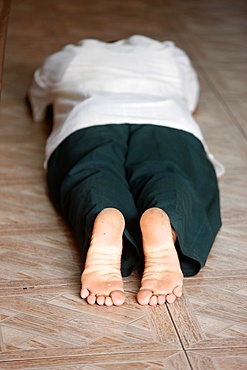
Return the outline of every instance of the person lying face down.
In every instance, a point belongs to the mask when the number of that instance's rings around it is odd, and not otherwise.
[[[197,106],[199,95],[199,85],[196,73],[187,54],[170,41],[157,41],[145,36],[135,35],[125,39],[110,43],[92,39],[81,40],[77,45],[68,45],[60,51],[48,57],[35,73],[28,94],[34,120],[39,122],[44,119],[47,106],[52,105],[54,111],[53,128],[46,144],[45,168],[47,172],[47,183],[52,201],[64,218],[72,225],[82,251],[84,267],[81,278],[81,297],[90,304],[107,305],[122,305],[125,300],[123,277],[129,275],[137,266],[143,269],[140,289],[137,295],[137,302],[141,305],[160,305],[173,302],[182,295],[183,277],[196,275],[205,264],[215,238],[221,226],[219,195],[217,179],[225,171],[209,152],[199,127],[192,115]]]

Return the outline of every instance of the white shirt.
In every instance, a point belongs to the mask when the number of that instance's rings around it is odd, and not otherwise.
[[[33,81],[29,90],[29,99],[31,104],[34,121],[40,121],[44,119],[47,106],[52,104],[54,109],[54,122],[52,131],[47,141],[45,167],[51,154],[64,139],[77,130],[87,127],[105,124],[131,123],[140,124],[152,124],[170,127],[186,131],[192,134],[200,140],[208,153],[200,128],[193,118],[191,113],[195,110],[199,96],[199,85],[196,73],[186,53],[177,47],[171,41],[161,42],[144,36],[134,35],[129,38],[112,43],[108,43],[92,39],[81,40],[77,45],[68,45],[58,53],[53,54],[45,60],[44,65],[35,72]]]

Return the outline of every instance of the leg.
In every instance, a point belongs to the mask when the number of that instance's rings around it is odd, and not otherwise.
[[[164,302],[164,294],[171,293],[166,299],[170,303],[181,294],[182,277],[178,261],[179,256],[181,268],[185,276],[195,275],[204,264],[220,225],[219,194],[214,170],[207,158],[200,142],[191,135],[182,131],[158,126],[145,125],[133,128],[129,142],[129,152],[126,163],[128,181],[139,211],[143,216],[141,220],[141,227],[143,235],[143,244],[145,263],[144,273],[140,292],[137,297],[140,304],[155,304]],[[177,238],[176,249],[171,237],[173,228],[175,229]],[[159,279],[157,270],[161,271]],[[156,266],[156,270],[151,266]]]
[[[90,303],[107,304],[123,304],[124,296],[122,292],[122,280],[120,270],[120,263],[122,251],[122,241],[123,231],[127,235],[132,234],[132,229],[135,225],[139,228],[138,214],[125,177],[125,170],[124,166],[128,136],[128,125],[108,125],[81,130],[73,134],[61,144],[52,157],[48,165],[48,184],[52,198],[57,207],[73,227],[82,248],[83,260],[85,267],[82,277],[82,296]],[[122,266],[122,271],[126,272],[137,264],[134,245],[133,248],[132,266]],[[127,219],[125,230],[123,217]],[[93,296],[98,294],[97,299]],[[125,265],[129,263],[127,259]],[[100,262],[100,266],[95,265]]]

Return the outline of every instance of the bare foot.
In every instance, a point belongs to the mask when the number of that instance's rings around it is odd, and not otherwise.
[[[171,227],[169,218],[165,212],[158,208],[150,208],[142,215],[140,223],[143,239],[143,247],[145,259],[145,266],[140,289],[137,295],[137,300],[140,305],[162,305],[166,302],[173,303],[177,297],[181,297],[182,293],[183,277],[174,243],[176,236]]]
[[[81,277],[82,286],[81,291],[81,297],[86,299],[89,304],[96,304],[109,306],[116,305],[122,305],[125,300],[125,295],[123,289],[123,282],[121,274],[121,270],[122,238],[124,226],[124,219],[122,213],[112,207],[101,211],[95,220],[89,249],[88,251],[84,270]]]

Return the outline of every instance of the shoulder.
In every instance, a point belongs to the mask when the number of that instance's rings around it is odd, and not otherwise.
[[[40,77],[44,82],[45,80],[47,85],[52,85],[57,83],[61,80],[69,65],[76,55],[77,53],[77,47],[74,45],[66,45],[63,49],[52,54],[47,57],[44,61],[43,65],[39,70]]]

